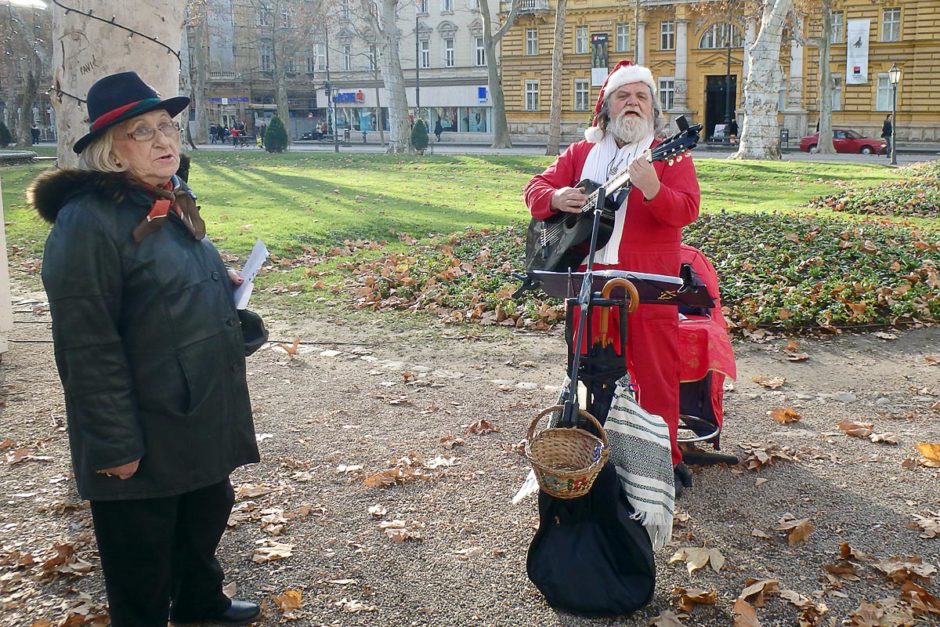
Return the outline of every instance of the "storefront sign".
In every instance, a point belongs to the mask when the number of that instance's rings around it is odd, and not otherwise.
[[[231,103],[242,102],[246,103],[250,101],[248,97],[209,97],[207,100],[211,102],[219,103],[223,105],[226,105]]]
[[[487,88],[486,86],[477,86],[478,98],[478,103],[486,103],[488,99]]]
[[[357,96],[356,92],[338,92],[333,95],[333,102],[341,104],[346,103],[352,104],[356,102],[357,98],[355,97]]]

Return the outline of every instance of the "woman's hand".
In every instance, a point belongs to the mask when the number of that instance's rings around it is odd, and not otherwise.
[[[97,474],[103,474],[109,477],[116,477],[122,480],[126,480],[130,478],[135,474],[139,467],[140,459],[118,466],[97,470]]]
[[[233,285],[240,286],[244,281],[239,272],[231,267],[227,269],[228,276]]]
[[[584,188],[563,187],[556,190],[553,194],[551,200],[551,208],[559,211],[573,213],[580,213],[583,206],[587,202],[588,198],[584,193]]]

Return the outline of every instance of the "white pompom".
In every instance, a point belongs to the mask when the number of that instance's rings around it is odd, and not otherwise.
[[[596,126],[592,126],[585,130],[584,135],[586,141],[596,144],[602,141],[604,137],[604,132],[601,128]]]

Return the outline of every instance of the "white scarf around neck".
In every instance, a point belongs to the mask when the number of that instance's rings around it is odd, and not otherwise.
[[[581,172],[579,180],[588,179],[597,183],[604,183],[615,174],[627,168],[636,158],[641,157],[646,149],[650,147],[654,138],[651,134],[632,144],[626,144],[618,149],[613,133],[607,132],[601,142],[594,145],[588,155]],[[613,231],[607,244],[596,252],[595,263],[609,265],[617,264],[620,243],[626,216],[626,206],[621,206],[615,214],[615,223]]]

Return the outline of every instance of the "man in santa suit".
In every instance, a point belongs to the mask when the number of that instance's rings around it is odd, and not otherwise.
[[[585,178],[600,184],[627,167],[633,188],[616,212],[613,232],[607,244],[596,252],[594,268],[626,270],[677,276],[680,268],[681,228],[697,219],[699,210],[700,194],[694,165],[688,156],[670,166],[664,161],[650,162],[645,157],[646,150],[659,144],[656,137],[663,130],[664,124],[652,74],[648,68],[622,60],[608,76],[595,107],[594,125],[585,131],[585,139],[568,147],[549,168],[528,183],[524,191],[525,201],[535,219],[544,220],[559,212],[579,213],[588,199],[582,188],[572,187]],[[673,462],[677,468],[677,491],[690,483],[676,440],[679,418],[678,310],[674,305],[642,304],[629,318],[628,351],[629,365],[639,389],[639,402],[644,409],[663,418],[669,427]],[[614,310],[610,326],[614,333],[614,346],[619,346],[618,325]]]

